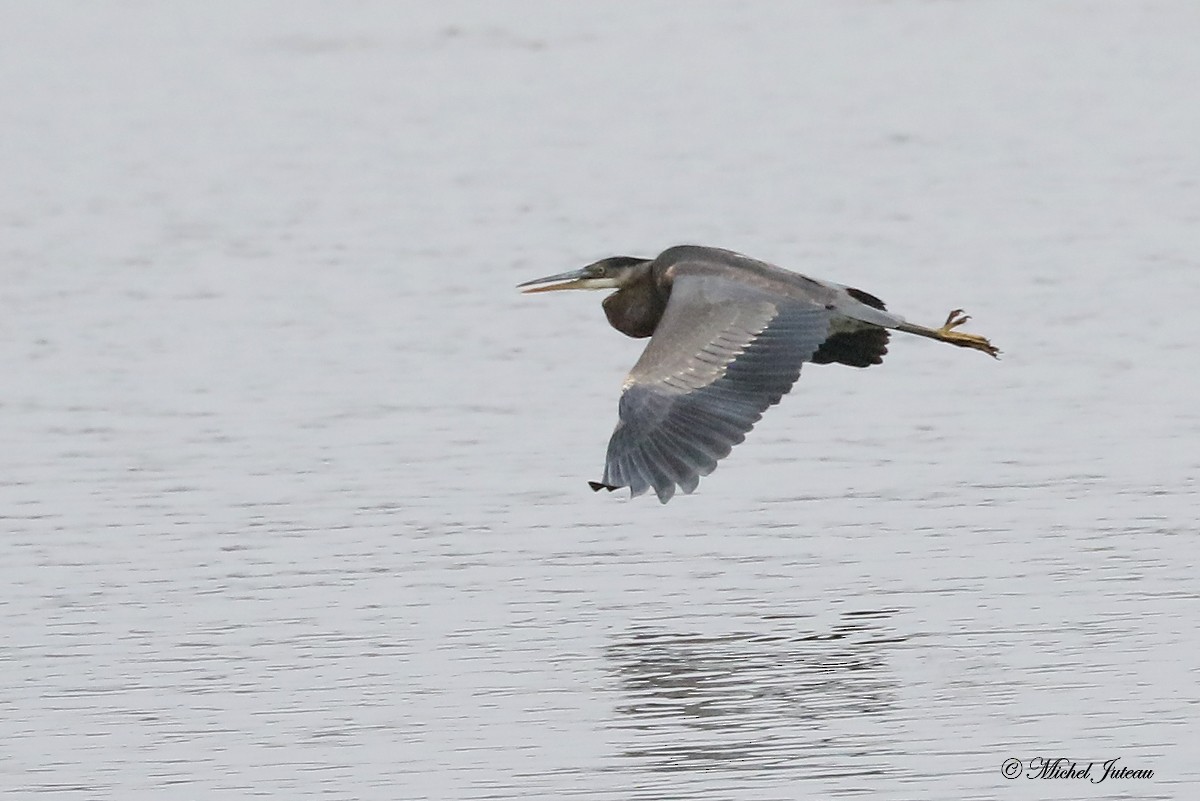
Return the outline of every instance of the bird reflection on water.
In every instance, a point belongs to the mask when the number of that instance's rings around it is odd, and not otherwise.
[[[878,771],[879,765],[861,752],[850,765],[844,761],[856,745],[854,733],[834,736],[840,720],[851,720],[856,727],[865,719],[886,712],[894,703],[895,681],[885,659],[889,649],[904,641],[885,625],[893,610],[848,613],[828,631],[787,635],[775,633],[687,634],[637,629],[605,649],[625,700],[617,707],[624,720],[618,727],[630,731],[630,744],[621,751],[622,758],[645,762],[650,769],[668,771],[722,769],[802,769],[809,760],[816,771],[839,770],[834,762],[841,758],[843,775],[865,775]]]
[[[881,299],[861,290],[804,276],[727,250],[697,246],[675,246],[651,260],[622,256],[606,258],[576,271],[536,279],[520,285],[527,294],[570,289],[615,289],[602,303],[611,326],[632,338],[652,338],[622,387],[618,423],[608,446],[603,480],[588,482],[594,490],[628,487],[634,496],[653,488],[662,504],[668,502],[679,488],[689,494],[745,436],[768,408],[789,392],[804,363],[866,367],[882,362],[892,329],[997,356],[999,352],[985,337],[956,330],[969,319],[961,310],[952,311],[939,329],[912,324],[886,309]]]

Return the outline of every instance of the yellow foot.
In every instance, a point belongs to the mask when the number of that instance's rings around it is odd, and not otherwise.
[[[967,347],[985,352],[998,359],[999,350],[995,347],[985,337],[953,330],[964,324],[971,319],[963,310],[957,309],[950,312],[943,326],[937,330],[938,339],[948,343],[963,347]]]

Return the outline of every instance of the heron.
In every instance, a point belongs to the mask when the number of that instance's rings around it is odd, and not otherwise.
[[[913,324],[886,309],[884,302],[864,290],[808,277],[723,248],[679,244],[651,259],[614,255],[575,270],[519,284],[525,294],[569,290],[615,290],[601,302],[610,326],[630,337],[650,340],[624,382],[618,406],[618,421],[609,441],[602,480],[588,482],[594,491],[629,488],[631,498],[652,489],[665,505],[678,489],[689,495],[742,440],[767,410],[790,391],[805,363],[867,367],[883,362],[891,329],[998,356],[999,352],[986,338],[959,330],[970,318],[959,308],[951,311],[939,329]]]

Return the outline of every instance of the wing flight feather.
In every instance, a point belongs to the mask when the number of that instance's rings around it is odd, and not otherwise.
[[[595,487],[629,487],[634,496],[653,488],[663,504],[680,488],[687,494],[695,490],[701,476],[710,474],[761,418],[763,412],[788,392],[799,376],[801,365],[809,360],[829,335],[833,313],[816,300],[784,297],[712,272],[688,270],[679,264],[664,314],[646,349],[628,376],[619,404],[619,421],[609,442],[603,484]]]

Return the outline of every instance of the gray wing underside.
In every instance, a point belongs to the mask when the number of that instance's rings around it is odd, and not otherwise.
[[[828,337],[833,314],[822,303],[798,298],[782,299],[776,294],[714,274],[684,274],[676,276],[664,315],[647,347],[627,379],[619,404],[619,421],[609,442],[603,483],[593,483],[594,489],[628,487],[635,497],[653,487],[660,501],[666,504],[678,487],[689,494],[744,437],[766,410],[788,392],[798,377],[802,366]]]

